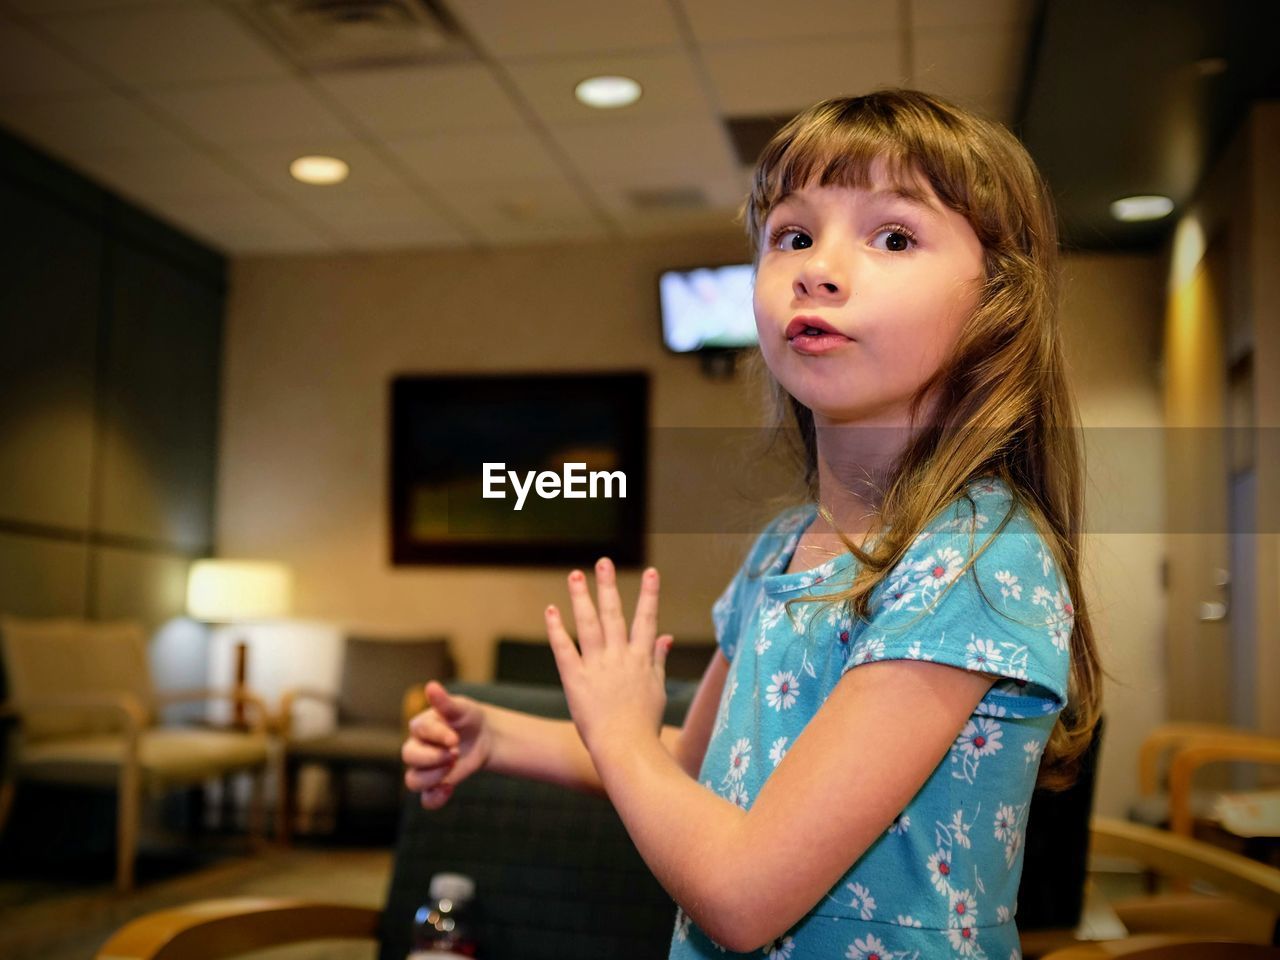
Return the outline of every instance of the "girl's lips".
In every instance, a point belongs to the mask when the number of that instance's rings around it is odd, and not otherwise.
[[[827,353],[853,341],[849,338],[835,333],[825,333],[817,335],[800,334],[788,340],[790,347],[796,352],[807,355],[814,355]]]

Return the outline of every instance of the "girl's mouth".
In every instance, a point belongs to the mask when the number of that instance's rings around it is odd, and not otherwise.
[[[793,350],[801,354],[810,355],[825,353],[852,342],[849,338],[837,333],[810,327],[805,331],[788,339],[788,343]]]

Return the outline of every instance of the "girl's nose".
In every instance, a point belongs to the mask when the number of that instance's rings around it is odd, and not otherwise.
[[[793,282],[793,290],[797,297],[827,300],[844,298],[848,293],[849,283],[846,271],[825,252],[816,252],[802,263]]]

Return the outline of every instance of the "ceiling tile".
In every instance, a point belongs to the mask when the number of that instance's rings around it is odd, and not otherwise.
[[[103,185],[141,200],[152,200],[172,196],[180,196],[251,202],[259,196],[251,184],[210,156],[192,147],[181,146],[164,151],[136,150],[111,150],[84,154],[75,163],[91,177]]]
[[[279,143],[226,147],[226,154],[249,175],[270,189],[293,198],[306,198],[319,191],[353,190],[357,192],[371,190],[401,189],[409,186],[397,172],[389,166],[367,144],[352,138],[308,137]],[[288,171],[292,161],[303,155],[321,155],[338,157],[350,166],[349,178],[339,185],[319,186],[304,184],[294,179]]]
[[[484,183],[466,182],[442,182],[439,188],[471,228],[491,243],[524,243],[558,239],[605,237],[608,231],[605,224],[571,184],[562,177]]]
[[[84,13],[138,5],[139,0],[4,0],[10,7],[22,13],[35,17],[48,17],[71,13]],[[170,4],[190,3],[190,0],[150,0],[153,4],[163,2]]]
[[[171,198],[153,209],[166,220],[229,254],[280,253],[295,253],[334,250],[336,243],[285,206],[263,199],[248,203],[232,203]]]
[[[414,248],[441,247],[455,247],[473,245],[473,241],[464,236],[443,220],[390,219],[386,220],[352,221],[333,227],[342,250],[356,250],[363,251]]]
[[[522,94],[545,123],[582,122],[612,123],[622,118],[629,120],[661,117],[710,118],[714,111],[687,57],[682,52],[639,55],[569,58],[552,61],[526,61],[510,63],[507,68]],[[585,106],[574,97],[574,89],[581,80],[600,74],[629,76],[641,84],[643,92],[639,101],[625,107],[604,110]]]
[[[206,141],[223,146],[267,143],[311,137],[347,137],[352,133],[302,82],[294,80],[268,80],[221,84],[214,86],[152,92],[143,96]]]
[[[990,96],[1020,87],[1028,40],[1025,28],[1017,26],[974,29],[917,30],[914,51],[913,82],[920,88],[956,99]]]
[[[868,92],[879,85],[897,85],[903,83],[898,44],[895,37],[886,35],[877,39],[796,42],[735,46],[719,46],[705,49],[704,57],[723,111],[729,116],[780,115],[792,114],[822,99]]]
[[[891,34],[900,28],[901,0],[807,0],[801,9],[771,0],[684,0],[683,6],[695,36],[700,44],[718,44],[748,41],[780,42],[798,39],[823,39],[864,37],[870,34]]]
[[[384,69],[318,75],[315,79],[319,86],[369,130],[384,138],[456,130],[518,127],[524,125],[520,115],[503,89],[484,66],[474,64]]]
[[[692,181],[731,177],[736,167],[725,133],[714,122],[652,121],[623,123],[564,125],[552,129],[551,134],[563,148],[577,169],[588,182],[627,182],[637,186],[677,186]]]
[[[97,64],[118,80],[129,85],[162,87],[204,82],[286,77],[290,72],[285,62],[277,57],[249,29],[220,8],[206,3],[162,4],[151,3],[85,14],[52,18],[42,21],[43,27],[89,62]]]
[[[506,0],[449,0],[448,6],[468,31],[489,54],[498,58],[613,52],[676,46],[681,40],[666,0],[629,0],[609,5],[606,13],[598,0],[556,0],[531,3]]]
[[[979,3],[958,3],[953,0],[913,0],[910,7],[912,28],[970,28],[984,26],[1008,26],[1031,22],[1034,14],[1035,0],[983,0]]]
[[[7,19],[0,13],[0,99],[22,98],[85,92],[105,92],[106,88],[101,81],[90,72],[60,53],[35,34],[16,22]]]
[[[562,172],[559,165],[540,140],[532,133],[520,131],[459,131],[443,135],[389,141],[386,146],[419,175],[429,182],[440,180],[471,181],[484,180],[522,180],[559,177]]]
[[[130,99],[114,94],[107,94],[43,100],[0,101],[0,118],[23,137],[62,156],[81,157],[105,150],[168,151],[188,146],[183,138]]]

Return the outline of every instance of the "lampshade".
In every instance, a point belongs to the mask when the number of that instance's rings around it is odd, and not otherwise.
[[[217,559],[195,561],[190,571],[187,589],[187,609],[190,616],[200,620],[218,622],[233,622],[284,616],[288,611],[291,599],[292,578],[289,569],[282,564],[272,562]]]

